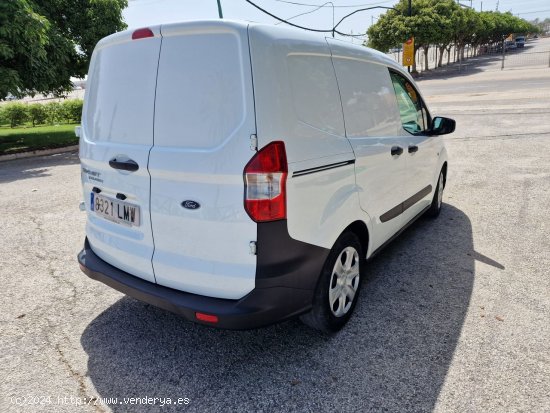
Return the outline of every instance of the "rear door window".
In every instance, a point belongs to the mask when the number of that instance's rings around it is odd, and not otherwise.
[[[404,77],[392,71],[390,71],[393,86],[400,114],[403,129],[412,134],[416,134],[424,132],[427,128],[429,115],[423,104],[422,100],[419,94],[412,84]]]
[[[245,80],[241,40],[234,32],[195,33],[168,27],[163,29],[162,51],[159,62],[155,112],[155,145],[202,149],[212,149],[228,141],[243,123],[247,109],[244,84]]]

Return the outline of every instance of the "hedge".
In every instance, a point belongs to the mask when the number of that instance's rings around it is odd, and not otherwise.
[[[69,123],[79,123],[81,118],[83,101],[79,99],[71,99],[61,102],[51,102],[44,104],[35,103],[33,104],[25,104],[17,102],[8,103],[0,107],[0,125],[8,124],[12,128],[23,125],[29,121],[33,126],[44,124]]]

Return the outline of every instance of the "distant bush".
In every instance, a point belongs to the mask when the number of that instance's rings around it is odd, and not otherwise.
[[[27,108],[28,112],[28,116],[31,122],[33,127],[38,124],[45,124],[47,117],[47,111],[45,105],[39,104],[30,104]]]
[[[28,115],[27,106],[21,103],[10,103],[3,106],[2,111],[2,118],[6,120],[10,125],[11,128],[24,124],[28,120]]]
[[[50,102],[50,103],[43,105],[45,106],[46,114],[46,120],[48,124],[55,124],[61,122],[63,117],[62,112],[62,107],[61,103],[55,102]]]
[[[0,125],[8,124],[13,128],[29,122],[34,126],[47,123],[50,124],[81,122],[83,103],[82,99],[72,99],[61,102],[51,102],[44,104],[25,104],[17,102],[10,103],[0,106]]]
[[[62,104],[62,108],[61,111],[63,119],[68,123],[75,122],[80,122],[82,113],[83,101],[79,99],[73,99],[69,100],[65,100]]]

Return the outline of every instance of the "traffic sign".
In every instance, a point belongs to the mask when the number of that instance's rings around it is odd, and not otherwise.
[[[403,57],[402,62],[403,66],[412,66],[414,63],[414,37],[410,37],[403,45]]]

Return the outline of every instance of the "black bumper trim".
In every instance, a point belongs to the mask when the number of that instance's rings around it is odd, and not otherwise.
[[[86,238],[83,250],[78,255],[78,260],[82,271],[89,277],[105,284],[127,295],[160,308],[176,313],[191,321],[209,326],[228,329],[249,329],[264,326],[288,319],[310,310],[313,296],[313,290],[280,286],[267,288],[256,288],[244,297],[238,300],[232,300],[208,297],[184,292],[159,285],[136,277],[112,266],[100,258],[94,253]],[[195,312],[201,312],[218,316],[218,323],[206,323],[195,318]]]
[[[269,222],[259,223],[257,227],[257,251],[256,288],[284,287],[311,290],[315,290],[322,269],[330,250],[325,248],[293,239],[289,234],[287,219]]]

